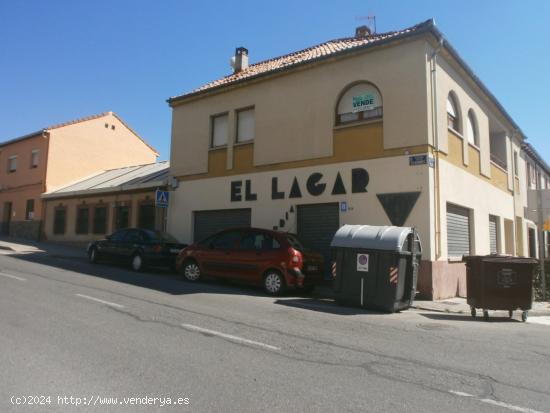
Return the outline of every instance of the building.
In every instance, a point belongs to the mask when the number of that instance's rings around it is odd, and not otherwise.
[[[188,243],[227,226],[248,225],[296,232],[306,245],[320,251],[330,260],[329,244],[333,234],[342,224],[404,225],[417,227],[424,245],[418,286],[421,296],[436,299],[465,294],[465,267],[460,258],[466,254],[506,253],[526,256],[527,240],[521,172],[525,166],[520,153],[525,137],[519,127],[434,25],[433,19],[403,30],[378,34],[360,26],[353,37],[338,39],[266,61],[249,65],[248,49],[237,48],[234,60],[234,73],[185,94],[167,99],[172,111],[171,175],[180,183],[172,194],[168,223],[171,232]]]
[[[166,208],[157,208],[155,195],[157,190],[166,190],[169,162],[163,162],[118,168],[100,172],[65,187],[42,194],[44,223],[44,232],[47,240],[76,243],[86,243],[94,239],[100,239],[118,229],[138,226],[145,229],[164,230],[166,222]]]
[[[53,191],[86,176],[107,169],[155,162],[158,153],[141,138],[114,113],[108,112],[44,128],[0,144],[0,190],[1,228],[4,235],[33,239],[38,239],[43,232],[43,205],[40,194]]]
[[[543,215],[541,224],[543,232],[539,234],[538,227],[538,222],[541,218],[538,213],[539,207],[539,194],[541,201],[548,196],[543,196],[542,191],[548,194],[550,189],[550,167],[539,154],[532,145],[526,142],[522,143],[522,157],[524,161],[525,167],[524,175],[525,179],[523,184],[526,189],[523,201],[528,227],[528,238],[529,256],[540,258],[542,253],[544,258],[548,258],[550,250],[548,231],[550,228],[550,221],[544,221],[544,216],[549,215],[547,210]],[[541,252],[539,246],[545,245]],[[541,205],[543,210],[545,205]]]

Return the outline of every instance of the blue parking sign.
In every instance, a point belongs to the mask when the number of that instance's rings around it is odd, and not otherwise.
[[[165,191],[159,190],[157,189],[155,194],[156,204],[157,207],[165,208],[168,207],[169,201],[169,191]]]

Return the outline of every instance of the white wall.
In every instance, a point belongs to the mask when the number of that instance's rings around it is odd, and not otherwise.
[[[500,251],[505,252],[503,219],[514,220],[514,205],[512,195],[498,188],[442,159],[440,163],[440,173],[441,185],[440,189],[441,203],[441,231],[442,259],[447,259],[447,240],[446,207],[447,202],[473,210],[469,218],[473,220],[473,234],[471,234],[471,255],[481,255],[490,254],[489,235],[489,215],[499,216]]]
[[[192,242],[193,211],[240,208],[252,208],[252,226],[270,229],[285,217],[285,213],[293,205],[347,201],[349,210],[345,212],[340,212],[340,224],[391,225],[376,195],[380,193],[407,192],[418,191],[422,193],[404,225],[417,227],[424,245],[423,257],[428,260],[431,254],[430,239],[431,206],[428,187],[429,175],[427,166],[409,166],[408,156],[396,157],[270,172],[180,182],[180,186],[171,194],[168,223],[170,232],[184,242]],[[257,193],[257,201],[230,202],[230,185],[231,181],[251,179],[253,192]],[[370,177],[367,193],[351,194],[351,168],[366,168]],[[311,196],[306,189],[306,179],[314,172],[321,172],[324,176],[321,182],[328,184],[325,192],[319,196]],[[347,195],[331,195],[332,186],[339,171],[347,191]],[[271,200],[272,177],[278,177],[278,188],[286,192],[286,198],[281,200]],[[294,177],[298,178],[303,198],[287,199]],[[289,223],[281,230],[296,232],[295,214],[290,214]],[[243,182],[242,192],[244,196],[245,187]]]

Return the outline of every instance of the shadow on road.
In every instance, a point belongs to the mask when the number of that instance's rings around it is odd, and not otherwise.
[[[359,314],[378,315],[387,315],[387,313],[374,311],[375,310],[367,310],[360,308],[339,306],[336,302],[327,299],[307,298],[302,298],[294,299],[296,298],[286,299],[282,298],[275,301],[275,304],[291,307],[338,315],[355,315]]]
[[[61,271],[69,271],[154,290],[174,295],[182,295],[203,293],[218,294],[226,294],[256,296],[267,296],[261,288],[228,280],[220,280],[212,278],[205,278],[193,283],[185,281],[181,276],[168,269],[160,268],[151,268],[141,272],[134,272],[122,264],[106,263],[92,264],[84,257],[69,257],[53,256],[45,252],[33,252],[29,253],[12,254],[8,256],[20,260],[40,264],[55,268]],[[297,292],[290,292],[295,296]]]
[[[512,318],[494,315],[489,317],[489,321],[485,321],[483,317],[472,317],[471,315],[459,314],[435,313],[419,313],[424,317],[434,320],[462,321],[479,322],[488,322],[507,323],[511,323],[522,322]]]

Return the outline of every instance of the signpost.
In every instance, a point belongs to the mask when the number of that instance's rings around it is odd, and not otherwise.
[[[163,208],[167,208],[169,203],[169,191],[163,191],[159,189],[157,189],[155,193],[155,205],[158,207]]]

